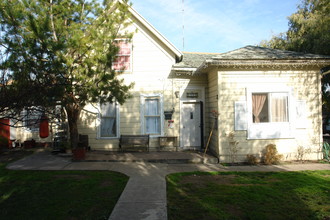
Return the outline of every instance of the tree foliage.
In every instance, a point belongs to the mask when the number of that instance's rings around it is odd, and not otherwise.
[[[123,81],[117,78],[117,72],[112,69],[112,63],[118,50],[114,40],[119,37],[131,38],[133,33],[123,32],[130,23],[128,17],[128,10],[129,4],[128,0],[119,1],[104,0],[102,5],[95,0],[3,0],[0,4],[1,35],[0,42],[1,61],[0,66],[1,75],[0,94],[1,105],[0,114],[5,117],[16,115],[23,109],[35,106],[42,106],[44,110],[53,108],[59,104],[63,106],[67,113],[72,147],[76,147],[78,135],[77,124],[80,112],[87,103],[111,102],[115,100],[121,104],[129,97],[129,90],[133,85],[125,85]]]
[[[325,55],[330,55],[330,0],[302,0],[301,4],[298,6],[298,10],[288,18],[289,20],[289,30],[285,33],[281,33],[277,36],[273,36],[271,40],[261,42],[260,45],[266,47],[277,49]],[[330,114],[330,73],[322,76],[323,109]],[[329,71],[330,67],[324,69],[324,71]]]
[[[298,8],[297,12],[288,17],[289,23],[289,30],[285,33],[281,33],[277,36],[273,36],[271,40],[261,42],[259,45],[276,49],[280,49],[301,52],[319,54],[326,55],[330,55],[330,2],[327,0],[302,0],[302,1]]]

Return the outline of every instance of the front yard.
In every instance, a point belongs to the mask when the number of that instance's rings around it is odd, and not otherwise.
[[[313,219],[330,220],[330,170],[326,171],[284,172],[228,172],[206,173],[199,172],[172,174],[167,177],[168,218],[172,220],[197,219],[203,219],[207,220],[216,219]]]
[[[30,153],[21,151],[5,152],[0,154],[0,219],[108,219],[108,218],[128,180],[128,177],[119,173],[107,171],[14,171],[5,169],[6,164]]]

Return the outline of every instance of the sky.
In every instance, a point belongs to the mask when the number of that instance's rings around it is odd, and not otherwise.
[[[296,12],[300,0],[131,0],[134,9],[150,23],[164,36],[181,51],[196,52],[223,53],[249,45],[257,45],[263,40],[269,40],[272,36],[288,30],[288,16]]]

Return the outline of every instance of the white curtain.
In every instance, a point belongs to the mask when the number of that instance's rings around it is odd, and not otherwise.
[[[107,103],[101,105],[101,137],[114,137],[117,135],[116,126],[116,107],[115,103]]]
[[[149,134],[159,134],[160,132],[160,114],[159,99],[151,99],[151,98],[145,100],[145,113],[144,111],[145,117],[145,123],[146,133]]]
[[[272,93],[271,96],[271,114],[272,122],[287,122],[288,120],[288,112],[287,114],[288,108],[288,97],[286,93]]]

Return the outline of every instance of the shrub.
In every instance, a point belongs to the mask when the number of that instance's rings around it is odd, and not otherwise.
[[[312,149],[310,148],[305,148],[302,146],[298,146],[297,151],[297,160],[302,161],[305,159],[304,157],[309,154],[312,153]]]
[[[235,163],[237,159],[237,154],[239,150],[238,143],[239,145],[239,141],[235,140],[235,132],[233,131],[228,134],[227,133],[227,137],[229,145],[229,150],[231,161],[231,163]]]
[[[259,159],[255,156],[251,154],[248,154],[247,157],[247,163],[251,165],[257,165],[259,163]]]
[[[268,165],[273,164],[278,164],[283,157],[283,155],[279,154],[278,153],[277,149],[275,144],[270,144],[266,146],[266,148],[264,158],[264,163]]]

